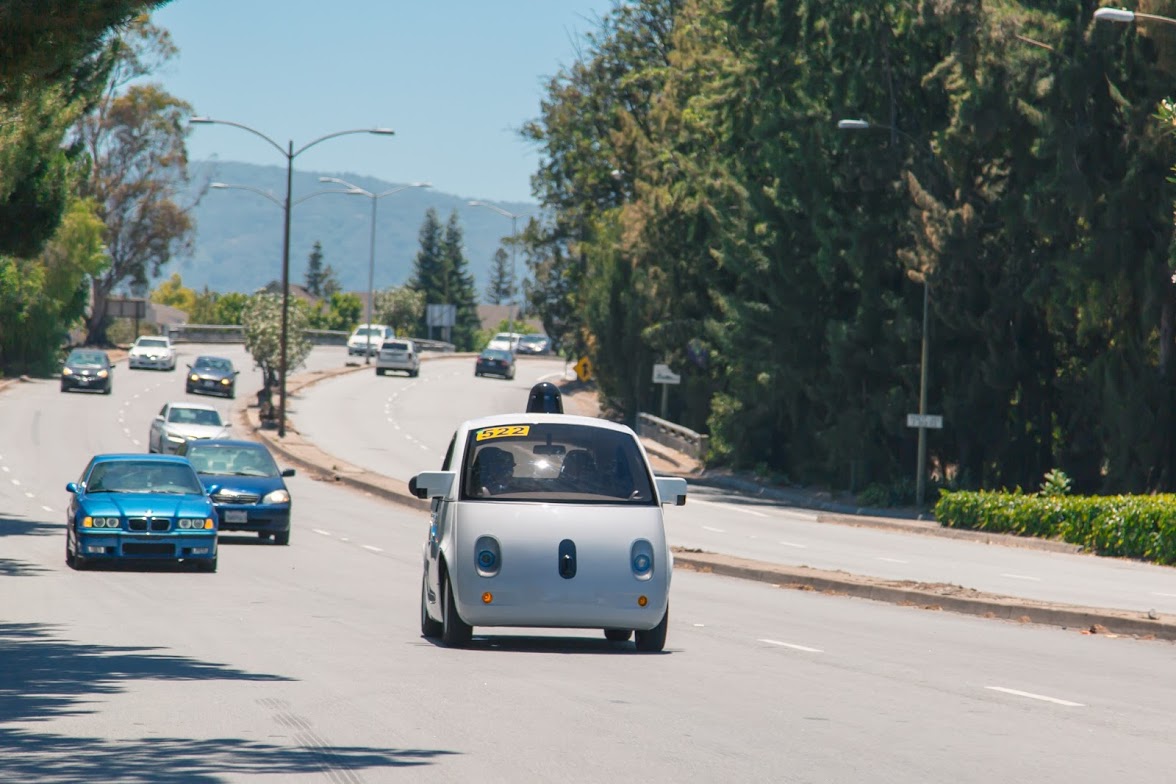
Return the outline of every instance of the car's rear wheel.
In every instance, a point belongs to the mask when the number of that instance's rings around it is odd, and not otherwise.
[[[441,636],[443,632],[443,624],[435,620],[428,614],[427,607],[427,585],[425,577],[422,575],[421,600],[421,632],[424,637],[434,639]]]
[[[442,603],[443,610],[442,631],[442,640],[447,647],[465,647],[470,643],[472,636],[472,627],[464,622],[457,611],[451,583],[447,574],[441,588],[443,592]]]
[[[661,652],[664,648],[667,634],[669,613],[668,603],[666,611],[658,625],[649,630],[636,630],[635,635],[636,650],[643,652]]]
[[[629,640],[632,634],[632,630],[622,629],[605,629],[604,634],[607,640],[614,642],[625,642]]]
[[[290,536],[290,530],[279,532],[275,532],[273,536],[275,544],[285,546],[289,544]]]

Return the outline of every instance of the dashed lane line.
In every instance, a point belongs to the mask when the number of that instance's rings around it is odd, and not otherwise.
[[[363,549],[376,553],[383,552],[382,548],[370,545],[362,545]]]
[[[727,532],[723,529],[707,526],[700,526],[705,530],[717,533],[725,533]]]
[[[999,576],[1015,579],[1038,582],[1041,582],[1041,578],[1036,577],[1032,576],[1015,574],[1009,573],[1003,573]]]
[[[318,529],[312,529],[314,533],[329,537],[333,535],[329,532],[324,530]]]
[[[1051,703],[1067,707],[1085,707],[1082,703],[1075,702],[1067,700],[999,686],[987,686],[986,689],[1011,695],[1023,697]]]
[[[808,545],[784,541],[779,541],[778,543],[785,546],[802,549],[807,549]]]
[[[770,639],[759,639],[758,642],[800,651],[814,653],[822,653],[824,650],[801,645],[788,643]]]
[[[909,561],[907,560],[900,559],[888,557],[878,557],[877,560],[893,563],[902,564],[909,564]]]

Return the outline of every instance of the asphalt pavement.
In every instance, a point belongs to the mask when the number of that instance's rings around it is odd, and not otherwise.
[[[960,585],[889,580],[875,577],[756,561],[722,554],[675,548],[676,568],[766,582],[785,588],[818,591],[922,608],[931,611],[947,611],[1021,623],[1035,623],[1077,630],[1081,633],[1130,636],[1148,639],[1176,640],[1176,615],[1076,606],[980,592]],[[657,474],[685,476],[689,483],[818,511],[818,522],[883,529],[915,535],[965,539],[997,546],[1029,548],[1059,552],[1080,552],[1080,548],[1064,542],[945,528],[910,511],[869,509],[846,504],[820,494],[793,488],[776,487],[731,472],[703,470],[689,457],[644,438],[645,445]],[[299,433],[296,421],[288,418],[285,438],[278,436],[276,429],[261,424],[253,394],[238,395],[233,412],[242,432],[266,444],[276,455],[322,481],[335,482],[390,502],[427,512],[429,504],[409,494],[406,482],[355,466],[323,451]],[[366,368],[358,363],[324,371],[306,372],[289,378],[287,394],[294,399],[319,381]],[[565,410],[590,415],[596,409],[586,393],[565,396]],[[0,391],[22,380],[0,379]],[[425,355],[425,361],[462,355]],[[125,352],[110,352],[114,362]]]

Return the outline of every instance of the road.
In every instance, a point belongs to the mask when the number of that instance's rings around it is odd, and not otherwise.
[[[688,504],[667,518],[672,545],[782,564],[841,571],[887,579],[956,584],[985,592],[1093,607],[1176,613],[1176,569],[1125,560],[992,546],[976,542],[936,538],[818,523],[814,512],[694,486]],[[451,435],[458,421],[484,413],[506,413],[524,408],[528,391],[535,381],[563,376],[563,360],[522,360],[514,382],[472,377],[473,359],[453,358],[423,362],[420,377],[376,377],[366,372],[344,374],[305,389],[292,414],[302,435],[327,452],[357,466],[405,481],[419,471],[439,468]]]
[[[296,528],[289,548],[260,544],[255,538],[224,536],[217,575],[154,568],[72,572],[63,564],[65,487],[94,451],[144,450],[149,418],[169,399],[184,399],[181,374],[126,370],[117,369],[113,396],[58,393],[55,380],[18,384],[0,394],[0,781],[195,784],[218,782],[397,782],[644,781],[933,782],[1165,780],[1170,763],[1176,681],[1169,677],[1173,645],[1004,623],[811,593],[692,572],[675,573],[668,651],[640,656],[593,633],[522,631],[479,635],[469,650],[448,650],[420,638],[417,611],[424,514],[299,474],[290,480]],[[407,384],[355,373],[386,395]],[[316,390],[295,401],[296,424],[306,422]],[[316,348],[310,365],[326,368],[343,357]],[[668,509],[672,526],[683,524],[688,506]],[[243,392],[259,385],[251,370],[240,383]],[[237,347],[213,350],[242,359]]]

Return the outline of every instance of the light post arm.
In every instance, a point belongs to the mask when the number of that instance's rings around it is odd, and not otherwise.
[[[517,267],[516,262],[518,237],[517,232],[517,219],[526,215],[514,213],[492,204],[477,200],[468,201],[468,206],[481,207],[489,209],[503,216],[511,219],[512,225],[511,262],[512,286],[514,290],[514,301],[509,322],[509,331],[513,332],[519,304],[518,299],[521,288],[517,281]]]

